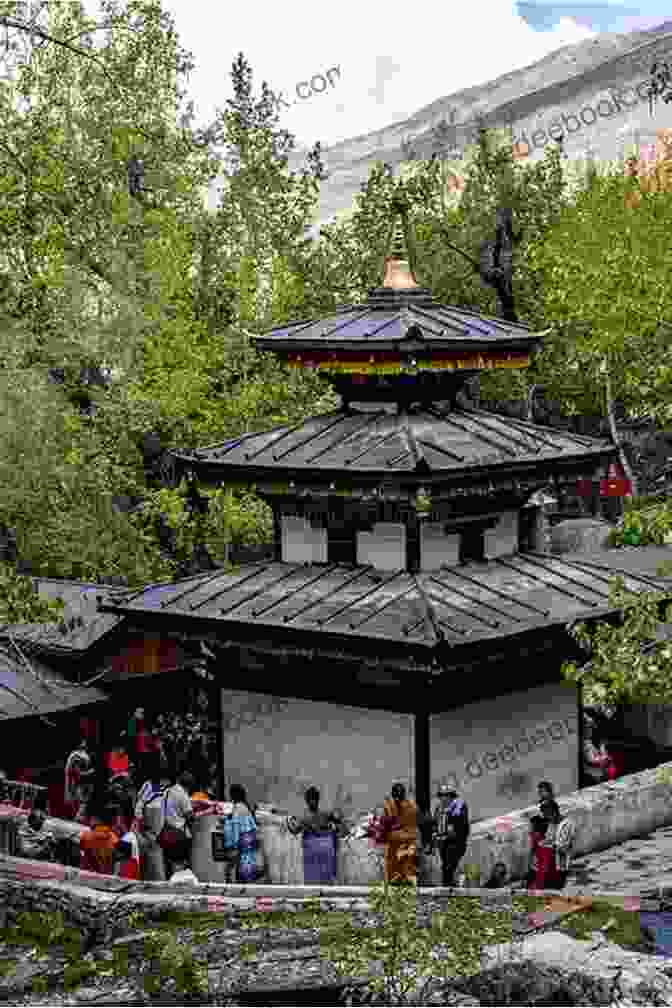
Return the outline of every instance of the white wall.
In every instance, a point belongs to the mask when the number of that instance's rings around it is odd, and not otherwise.
[[[576,688],[568,684],[557,683],[472,704],[455,711],[432,714],[430,721],[431,771],[433,796],[440,783],[454,783],[467,801],[473,821],[527,806],[536,802],[536,786],[540,780],[550,780],[557,794],[565,794],[578,789],[578,698]]]
[[[396,776],[405,781],[410,792],[414,787],[413,721],[412,715],[386,712],[316,701],[265,696],[261,694],[223,689],[222,693],[224,774],[227,790],[231,783],[242,783],[252,800],[272,803],[277,807],[292,813],[304,812],[303,792],[311,784],[320,789],[323,807],[339,806],[346,815],[368,811],[384,801]]]
[[[293,563],[327,563],[327,528],[314,528],[308,520],[298,517],[286,516],[281,518],[281,529],[282,561]]]
[[[357,564],[365,565],[370,564],[376,569],[388,571],[404,570],[406,566],[406,555],[405,551],[406,535],[405,525],[398,523],[375,523],[371,532],[365,531],[357,532]]]
[[[460,541],[460,535],[455,533],[446,534],[444,523],[422,522],[420,529],[421,571],[439,570],[442,566],[455,566],[459,563]]]

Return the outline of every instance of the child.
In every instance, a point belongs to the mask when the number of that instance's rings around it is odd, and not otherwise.
[[[18,836],[20,856],[35,860],[53,860],[55,848],[55,839],[53,833],[46,829],[46,814],[40,810],[32,810],[28,817],[26,825],[18,830]]]
[[[555,853],[553,845],[545,843],[549,824],[544,817],[536,815],[530,818],[530,835],[531,867],[528,876],[528,888],[538,890],[554,887],[556,873],[555,866]]]

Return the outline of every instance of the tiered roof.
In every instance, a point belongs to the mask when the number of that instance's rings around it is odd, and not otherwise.
[[[578,618],[600,616],[612,611],[608,601],[610,580],[618,573],[629,591],[669,590],[669,582],[657,577],[577,559],[571,561],[546,554],[528,553],[416,575],[405,571],[382,573],[369,566],[305,565],[280,562],[244,565],[237,573],[220,572],[151,586],[103,608],[131,617],[139,615],[171,620],[177,627],[181,617],[205,627],[220,628],[227,637],[244,627],[298,633],[317,632],[326,639],[381,640],[408,647],[434,649],[440,644],[453,648],[489,639],[500,638]]]
[[[228,478],[260,478],[291,474],[301,481],[313,473],[351,480],[357,475],[385,475],[454,476],[460,478],[514,468],[520,473],[534,471],[540,464],[559,461],[591,463],[614,456],[612,443],[478,410],[458,407],[446,409],[439,404],[391,410],[382,404],[357,407],[309,418],[306,422],[243,435],[198,451],[174,453],[181,464],[191,466],[207,478],[226,471]]]

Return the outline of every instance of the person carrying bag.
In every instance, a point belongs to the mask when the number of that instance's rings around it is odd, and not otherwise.
[[[141,832],[142,842],[143,877],[149,881],[165,881],[165,864],[163,850],[159,842],[159,838],[166,823],[164,801],[166,789],[162,784],[161,767],[157,759],[152,766],[150,776],[141,789],[135,806],[135,817],[132,829],[142,824]]]
[[[168,862],[166,867],[172,870],[176,862],[183,860],[184,851],[189,852],[192,840],[190,826],[194,819],[193,806],[190,794],[193,784],[193,778],[189,772],[184,771],[177,782],[173,782],[164,794],[163,813],[164,820],[158,841]]]

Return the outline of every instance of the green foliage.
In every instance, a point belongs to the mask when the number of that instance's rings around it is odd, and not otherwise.
[[[177,942],[176,936],[156,933],[145,940],[145,951],[147,962],[147,971],[143,978],[144,990],[149,994],[157,994],[167,979],[174,979],[178,993],[202,995],[208,993],[207,965],[196,960],[190,948]]]
[[[80,959],[82,960],[69,962],[65,964],[63,977],[64,987],[67,990],[71,990],[78,986],[82,981],[89,978],[97,973],[97,969],[95,963],[90,960],[84,959]]]
[[[63,607],[62,599],[51,600],[39,595],[35,589],[31,578],[17,574],[15,568],[9,564],[0,563],[0,622],[9,624],[24,623],[56,622]]]
[[[559,930],[579,940],[591,940],[591,934],[604,928],[608,940],[627,949],[642,950],[642,938],[639,912],[626,910],[615,901],[612,903],[605,900],[595,900],[590,906],[568,916],[559,923]]]
[[[590,661],[582,667],[573,662],[563,663],[563,673],[566,680],[582,685],[584,703],[590,706],[604,704],[609,706],[649,703],[669,704],[672,700],[672,643],[667,642],[655,647],[650,646],[670,616],[670,607],[662,592],[637,594],[626,591],[622,578],[615,578],[610,591],[610,606],[622,612],[616,623],[600,622],[591,627],[584,623],[577,624],[572,630],[572,635],[590,656]]]
[[[643,193],[639,207],[626,207],[626,198],[638,184],[636,180],[616,175],[594,177],[591,185],[577,194],[575,202],[566,206],[550,229],[527,249],[526,263],[539,300],[538,320],[554,328],[538,361],[538,381],[546,386],[550,396],[571,411],[604,412],[605,362],[612,378],[613,394],[634,415],[648,414],[663,422],[671,416],[669,390],[672,373],[672,350],[668,332],[672,317],[668,293],[669,232],[672,221],[672,195],[665,193]]]
[[[369,898],[372,911],[383,918],[376,927],[356,927],[350,920],[344,923],[326,922],[320,934],[321,948],[339,972],[348,977],[368,977],[368,989],[386,1004],[424,1004],[429,985],[439,977],[467,976],[479,971],[483,947],[513,940],[510,913],[499,914],[483,909],[478,901],[465,897],[453,897],[446,912],[435,915],[429,928],[419,927],[417,921],[417,893],[415,887],[373,886]]]
[[[626,510],[617,528],[610,533],[610,543],[615,546],[666,545],[672,545],[672,501],[668,500],[653,507],[636,508],[630,507]]]
[[[18,912],[16,922],[1,931],[2,940],[8,944],[36,946],[40,951],[55,946],[62,947],[69,958],[76,960],[80,956],[82,944],[82,935],[76,928],[66,925],[61,911],[49,912]]]
[[[48,982],[46,978],[37,976],[39,977],[33,977],[31,981],[31,990],[34,995],[40,995],[48,993]]]

